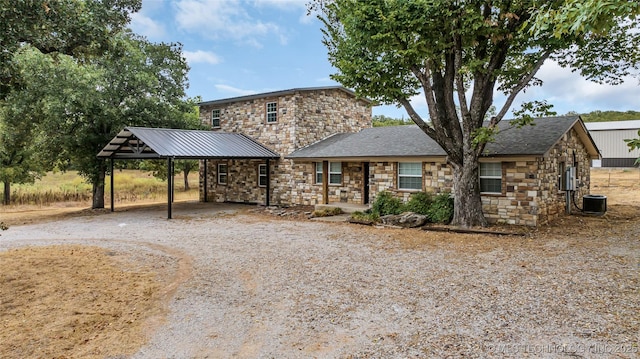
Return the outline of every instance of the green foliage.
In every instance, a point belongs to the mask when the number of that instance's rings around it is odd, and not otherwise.
[[[197,127],[197,111],[194,101],[184,100],[188,67],[181,53],[181,46],[177,44],[155,44],[125,31],[112,39],[112,45],[100,58],[93,58],[81,65],[68,56],[59,55],[55,61],[26,46],[24,51],[30,55],[20,62],[26,86],[19,94],[24,100],[21,113],[37,115],[35,121],[44,135],[44,144],[41,149],[51,158],[59,158],[59,168],[66,169],[71,163],[94,187],[94,208],[101,208],[104,204],[103,193],[106,165],[103,160],[96,158],[96,154],[125,126],[188,128]],[[34,66],[32,59],[38,60],[42,66]]]
[[[640,111],[633,111],[629,110],[624,112],[618,111],[593,111],[589,113],[580,114],[581,118],[586,122],[600,122],[617,121],[636,120],[640,120]]]
[[[426,214],[428,217],[430,222],[448,224],[452,219],[454,212],[454,200],[450,194],[445,192],[446,193],[441,193],[435,196]]]
[[[380,218],[379,214],[376,213],[372,211],[365,212],[357,211],[356,211],[351,214],[351,218],[362,222],[367,222],[370,224],[376,223],[378,222]]]
[[[551,31],[556,38],[560,38],[564,36],[579,33],[593,33],[599,35],[605,35],[613,25],[611,20],[629,18],[636,18],[640,13],[640,3],[635,1],[621,0],[567,0],[559,7],[554,7],[553,3],[542,3],[536,11],[531,32],[535,35]]]
[[[446,192],[434,195],[428,192],[420,192],[414,193],[406,204],[403,204],[401,200],[388,191],[382,191],[376,198],[369,213],[364,213],[351,216],[352,218],[360,220],[370,220],[376,223],[381,216],[390,215],[396,215],[405,212],[412,212],[428,216],[428,222],[448,224],[452,219],[454,212],[454,200],[450,193]]]
[[[400,125],[410,125],[414,123],[411,121],[405,121],[404,119],[400,119],[388,117],[383,115],[376,115],[372,117],[372,123],[373,127],[399,126]]]
[[[430,209],[432,205],[433,199],[433,195],[429,192],[419,192],[411,195],[409,200],[403,207],[403,211],[408,211],[424,215],[428,215]]]
[[[403,212],[403,204],[401,200],[388,191],[379,192],[372,206],[372,212],[379,216],[383,216],[393,214],[399,214]]]
[[[10,92],[22,87],[21,73],[13,60],[14,55],[25,45],[30,45],[44,54],[60,54],[69,55],[81,60],[103,53],[108,47],[113,36],[124,28],[130,22],[130,13],[137,11],[141,8],[141,0],[61,0],[53,1],[31,0],[0,0],[0,85],[0,101]]]

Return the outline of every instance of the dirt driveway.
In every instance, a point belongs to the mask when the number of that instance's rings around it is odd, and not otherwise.
[[[525,236],[459,235],[411,230],[381,229],[346,224],[282,219],[248,212],[245,207],[220,206],[216,212],[199,205],[187,212],[178,209],[175,220],[164,220],[163,207],[74,217],[52,222],[11,227],[0,236],[0,251],[16,247],[67,244],[96,246],[134,256],[141,267],[145,263],[158,269],[175,287],[168,298],[166,319],[145,324],[148,340],[132,358],[240,358],[429,357],[515,358],[534,357],[634,358],[639,356],[640,310],[640,207],[633,206],[612,206],[606,217],[570,217]],[[116,350],[106,357],[122,357]]]

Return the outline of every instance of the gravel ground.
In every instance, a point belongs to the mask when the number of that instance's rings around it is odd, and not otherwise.
[[[27,245],[83,243],[138,253],[140,260],[167,260],[156,265],[180,274],[165,322],[149,328],[150,341],[132,358],[212,358],[235,357],[275,358],[462,357],[480,358],[529,357],[639,358],[640,324],[640,221],[635,218],[615,220],[570,217],[565,224],[535,232],[530,236],[459,235],[412,230],[380,229],[347,224],[276,218],[248,212],[245,207],[192,205],[189,210],[178,209],[174,220],[166,220],[161,209],[149,209],[75,217],[54,222],[12,227],[0,236],[0,250]]]

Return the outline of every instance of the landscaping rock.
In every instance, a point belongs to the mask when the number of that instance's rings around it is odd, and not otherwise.
[[[427,216],[419,214],[412,212],[405,212],[399,215],[390,215],[379,217],[383,224],[388,225],[397,226],[407,228],[411,228],[420,227],[426,224],[428,220]]]

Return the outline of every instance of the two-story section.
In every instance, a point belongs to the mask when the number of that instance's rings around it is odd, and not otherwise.
[[[301,88],[209,101],[199,103],[200,121],[214,131],[218,131],[243,134],[279,154],[281,159],[270,162],[253,159],[226,159],[201,161],[200,170],[200,199],[221,202],[265,203],[266,191],[270,191],[271,203],[281,205],[298,203],[306,188],[295,182],[296,178],[303,177],[308,174],[297,174],[293,161],[284,157],[296,150],[314,143],[335,134],[357,132],[365,128],[371,127],[371,101],[356,96],[352,91],[340,86]]]

